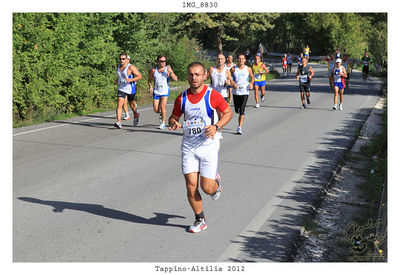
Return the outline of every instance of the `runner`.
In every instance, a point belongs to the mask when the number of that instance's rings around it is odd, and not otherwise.
[[[229,55],[227,56],[226,65],[229,70],[236,65],[233,61],[233,56],[231,55]]]
[[[217,65],[209,68],[207,76],[207,81],[210,77],[211,78],[211,82],[210,87],[217,91],[218,92],[222,95],[227,103],[230,104],[232,100],[232,95],[231,91],[228,90],[228,85],[229,85],[233,82],[230,71],[229,70],[225,64],[225,57],[222,53],[217,56]]]
[[[308,44],[304,50],[304,56],[307,60],[308,63],[309,60],[309,55],[311,52],[309,47]]]
[[[230,73],[232,68],[233,67],[237,65],[233,62],[233,57],[232,55],[228,55],[227,57],[226,66],[228,69]],[[232,94],[232,89],[233,87],[231,83],[227,88],[228,88],[228,91],[231,96]],[[231,106],[232,99],[229,104]]]
[[[166,111],[166,107],[170,90],[169,84],[169,80],[171,77],[174,81],[178,81],[177,77],[170,66],[166,64],[166,57],[163,55],[159,55],[157,58],[157,63],[158,65],[149,72],[148,83],[149,88],[149,92],[153,95],[153,106],[154,112],[160,114],[160,122],[159,129],[165,129]],[[154,78],[154,88],[151,84]]]
[[[352,73],[353,65],[355,64],[348,59],[348,55],[346,54],[344,54],[343,57],[343,66],[345,67],[347,74],[347,76],[345,80],[345,87],[348,88],[349,88],[349,82],[350,76]]]
[[[288,75],[290,75],[293,61],[292,62],[292,57],[290,53],[287,55],[287,57],[288,71]]]
[[[287,56],[285,53],[281,61],[282,63],[282,71],[284,76],[288,76],[288,61]]]
[[[221,95],[204,84],[206,77],[206,72],[202,63],[194,62],[188,66],[188,80],[190,88],[181,93],[175,100],[173,112],[169,119],[170,130],[177,130],[183,126],[178,122],[182,114],[184,115],[183,128],[184,133],[182,138],[181,151],[182,172],[185,179],[187,191],[187,197],[195,215],[195,220],[194,225],[189,228],[189,232],[198,233],[207,228],[206,219],[203,210],[202,199],[199,189],[199,185],[205,193],[210,195],[213,200],[219,199],[221,192],[221,176],[217,173],[218,163],[218,155],[220,144],[220,135],[219,130],[231,120],[232,116],[232,111]],[[222,114],[219,120],[217,113]]]
[[[250,65],[250,57],[251,53],[248,47],[245,52],[246,63],[247,62],[249,62]]]
[[[308,63],[306,57],[303,57],[302,61],[302,65],[299,69],[297,73],[296,77],[299,81],[299,87],[302,105],[302,109],[306,109],[305,99],[305,95],[307,99],[307,104],[311,104],[310,97],[310,85],[313,75],[314,77],[314,72],[312,68]]]
[[[336,66],[332,72],[332,77],[334,77],[334,87],[335,91],[334,98],[334,104],[333,109],[337,111],[337,101],[338,93],[340,98],[339,110],[343,110],[343,94],[345,86],[345,79],[347,75],[346,69],[342,66],[342,60],[337,58],[336,62]]]
[[[333,91],[333,81],[332,70],[334,69],[335,65],[335,61],[334,56],[333,54],[329,54],[325,59],[328,63],[328,74],[330,89],[332,93]]]
[[[336,49],[335,55],[336,59],[341,58],[341,51],[339,47]]]
[[[303,53],[300,53],[300,56],[298,58],[298,63],[297,74],[299,70],[302,66],[302,60],[304,56]]]
[[[120,56],[120,64],[117,69],[117,78],[114,84],[118,84],[118,90],[117,99],[118,99],[116,112],[117,116],[117,122],[113,125],[117,128],[122,129],[121,121],[123,105],[126,97],[132,110],[134,115],[133,126],[137,126],[139,121],[139,114],[137,110],[135,99],[136,93],[136,82],[142,78],[142,76],[138,69],[133,65],[129,63],[131,58],[125,53],[121,53]]]
[[[249,90],[253,89],[254,77],[252,71],[249,67],[245,65],[246,59],[244,54],[239,54],[237,59],[238,61],[238,65],[231,69],[231,73],[233,77],[234,82],[233,83],[233,97],[235,109],[235,112],[239,114],[238,123],[237,134],[242,135],[242,127],[245,115],[245,109],[249,94]],[[251,82],[249,82],[249,77],[251,78]]]
[[[368,76],[369,70],[369,65],[372,61],[368,54],[368,51],[365,51],[364,55],[361,60],[363,64],[362,67],[362,72],[364,81],[366,81]]]
[[[270,72],[265,64],[261,62],[260,57],[261,56],[257,55],[255,57],[255,63],[252,67],[252,71],[254,76],[254,95],[256,103],[255,108],[259,108],[260,104],[259,103],[259,97],[258,92],[260,88],[261,91],[261,102],[265,102],[266,90],[266,75]]]

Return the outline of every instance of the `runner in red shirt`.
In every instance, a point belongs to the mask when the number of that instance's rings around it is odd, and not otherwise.
[[[287,56],[285,53],[282,59],[282,66],[283,76],[288,76],[288,69],[287,71],[288,65]]]
[[[205,85],[206,75],[206,71],[203,64],[198,62],[193,62],[188,67],[188,80],[190,88],[184,91],[176,98],[173,111],[169,121],[170,130],[177,130],[183,126],[183,135],[181,147],[181,152],[182,172],[186,181],[187,195],[188,200],[195,214],[195,223],[189,228],[189,232],[196,233],[206,229],[207,225],[203,209],[201,195],[199,191],[199,187],[214,200],[218,199],[221,193],[221,177],[217,172],[221,134],[219,130],[231,120],[233,113],[221,94]],[[184,119],[181,125],[179,120],[183,113]]]

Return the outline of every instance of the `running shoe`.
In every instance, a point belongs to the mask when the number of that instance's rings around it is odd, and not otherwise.
[[[261,102],[263,102],[264,104],[265,100],[265,96],[262,96],[261,94]]]
[[[159,126],[158,129],[165,129],[166,128],[165,123],[166,122],[162,122]]]
[[[238,126],[237,130],[237,134],[242,135],[243,133],[240,126],[239,128]]]
[[[213,194],[211,196],[212,199],[215,200],[219,199],[219,198],[221,194],[222,189],[221,186],[221,177],[217,172],[216,177],[216,179],[215,179],[218,185],[217,191]]]
[[[198,219],[200,220],[195,220],[194,224],[189,228],[189,232],[194,233],[198,233],[206,229],[207,229],[207,225],[205,219]]]
[[[333,110],[337,110],[337,105],[334,105],[333,108]]]
[[[129,114],[125,114],[123,118],[125,120],[130,120],[130,115]]]
[[[260,104],[258,103],[256,103],[255,108],[259,108],[260,106]]]
[[[141,114],[137,113],[134,115],[133,126],[137,126],[139,122],[139,119],[140,115]]]
[[[339,105],[339,110],[343,110],[343,106],[341,102]]]
[[[119,122],[118,121],[114,124],[114,128],[115,127],[119,129],[123,129],[122,128],[121,122]]]
[[[306,109],[306,105],[304,103],[301,108],[304,109]]]
[[[308,97],[307,99],[307,104],[310,105],[311,103],[310,99]]]

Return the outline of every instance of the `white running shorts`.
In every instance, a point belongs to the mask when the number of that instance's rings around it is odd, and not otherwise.
[[[219,141],[214,143],[203,145],[197,148],[188,148],[184,146],[181,146],[181,150],[182,170],[183,175],[196,172],[200,172],[200,175],[206,178],[215,179],[218,168],[219,150]]]

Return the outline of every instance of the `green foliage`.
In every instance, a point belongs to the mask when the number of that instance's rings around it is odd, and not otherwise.
[[[38,119],[64,113],[83,113],[92,109],[109,107],[115,100],[115,93],[116,87],[113,83],[116,77],[115,70],[118,63],[119,52],[127,52],[131,57],[131,61],[143,75],[144,79],[138,82],[138,88],[142,89],[147,86],[146,81],[149,69],[156,65],[155,61],[158,54],[163,53],[168,56],[169,62],[178,76],[183,79],[186,75],[186,67],[190,62],[200,59],[201,48],[195,40],[184,36],[180,37],[171,30],[179,14],[151,14],[133,13],[116,14],[92,13],[88,14],[80,13],[14,13],[13,19],[13,123]]]
[[[112,82],[114,78],[111,74],[115,65],[114,57],[118,51],[117,46],[113,41],[107,15],[97,14],[56,14],[34,13],[19,13],[13,15],[13,118],[14,122],[34,119],[39,116],[54,113],[83,112],[95,107],[101,107],[114,97]]]
[[[95,109],[101,109],[115,104],[115,71],[120,53],[125,52],[131,56],[131,63],[135,65],[143,75],[143,80],[138,82],[138,100],[142,95],[140,91],[147,89],[147,79],[149,70],[156,66],[156,56],[163,53],[180,80],[186,80],[186,69],[188,64],[194,61],[202,61],[208,69],[212,64],[207,59],[203,48],[236,52],[249,48],[254,52],[262,41],[268,51],[283,51],[300,52],[304,46],[309,45],[313,55],[324,55],[338,47],[356,59],[361,57],[365,49],[369,49],[374,61],[385,69],[387,61],[387,14],[380,13],[184,13],[13,13],[13,123],[34,120],[41,117],[52,117],[57,114],[82,113]]]

